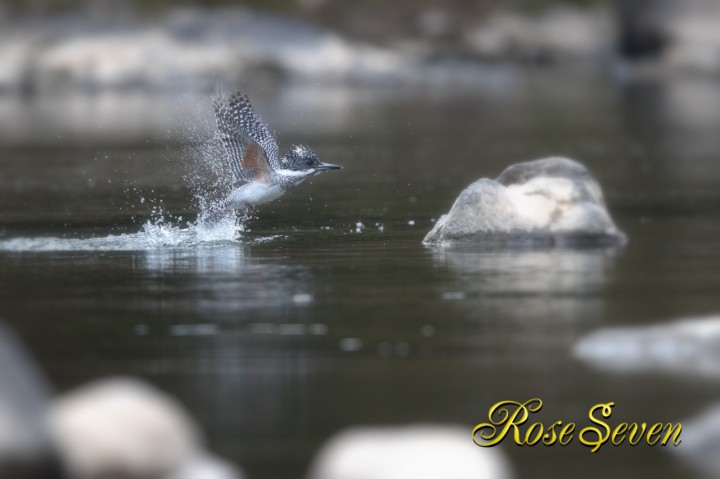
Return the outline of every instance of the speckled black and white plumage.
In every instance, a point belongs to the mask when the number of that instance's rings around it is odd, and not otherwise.
[[[253,109],[245,93],[236,93],[226,101],[219,100],[214,102],[216,118],[221,140],[225,148],[234,180],[247,182],[233,191],[222,203],[221,209],[244,209],[276,199],[309,177],[331,169],[340,169],[340,166],[321,162],[316,154],[308,147],[301,145],[294,146],[280,159],[276,140]]]
[[[276,141],[266,126],[255,112],[246,94],[238,92],[232,95],[227,102],[219,100],[214,101],[214,106],[218,128],[220,132],[221,140],[229,157],[233,174],[237,180],[252,181],[253,177],[252,173],[242,169],[242,160],[250,142],[255,142],[262,150],[268,163],[274,171],[280,168],[278,157],[279,149]]]

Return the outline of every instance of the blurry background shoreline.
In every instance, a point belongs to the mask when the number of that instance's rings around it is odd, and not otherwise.
[[[292,82],[385,86],[453,87],[464,84],[471,86],[488,73],[517,67],[597,72],[621,81],[631,78],[696,75],[716,78],[720,73],[720,34],[714,26],[720,18],[720,4],[707,0],[629,0],[614,2],[583,0],[554,2],[508,1],[397,2],[308,0],[243,3],[242,7],[231,2],[97,1],[34,0],[30,2],[10,1],[0,5],[0,94],[25,94],[114,90],[178,91],[192,89],[214,90],[218,81],[268,88]]]

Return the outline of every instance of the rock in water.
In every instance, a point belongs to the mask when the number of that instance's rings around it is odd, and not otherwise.
[[[602,370],[624,373],[652,372],[677,374],[683,376],[720,377],[720,315],[701,318],[691,318],[660,324],[603,328],[593,332],[579,339],[572,351],[575,357]]]
[[[592,245],[618,245],[626,242],[626,237],[614,224],[606,208],[600,187],[586,167],[575,161],[560,156],[511,165],[495,180],[483,178],[470,185],[460,194],[448,214],[441,217],[422,242],[426,244],[446,245],[457,244],[480,244],[518,246],[569,246]]]
[[[50,388],[43,374],[36,366],[33,360],[11,330],[4,323],[0,322],[0,478],[26,479],[59,477],[59,469],[54,462],[54,453],[52,443],[45,419],[45,409],[50,400]]]
[[[139,380],[119,378],[97,381],[65,395],[56,400],[50,411],[52,431],[63,459],[73,479],[242,479],[242,474],[229,464],[211,455],[204,450],[195,422],[174,398]]]
[[[481,448],[472,443],[468,427],[448,425],[418,425],[390,427],[355,427],[341,432],[329,440],[321,449],[312,464],[307,479],[469,479],[511,479],[513,475],[511,468],[503,452],[497,448]]]

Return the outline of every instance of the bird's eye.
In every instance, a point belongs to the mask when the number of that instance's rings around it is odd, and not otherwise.
[[[306,160],[306,165],[310,167],[313,166],[314,166],[314,160],[310,159],[308,160]]]

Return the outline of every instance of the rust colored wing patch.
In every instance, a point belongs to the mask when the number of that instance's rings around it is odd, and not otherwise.
[[[253,175],[253,181],[266,184],[271,183],[271,170],[264,153],[256,143],[250,143],[245,152],[242,159],[242,169],[252,171]]]

